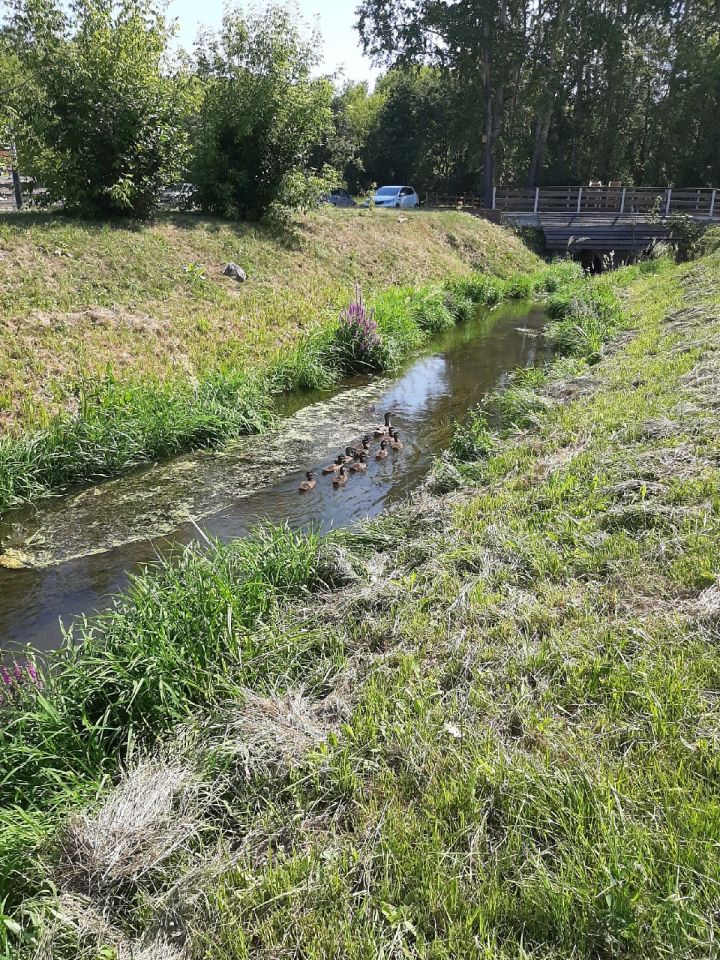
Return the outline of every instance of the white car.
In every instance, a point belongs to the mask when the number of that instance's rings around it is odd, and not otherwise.
[[[420,202],[419,198],[416,192],[412,187],[406,186],[383,186],[378,189],[374,196],[373,201],[374,205],[379,207],[400,208],[413,208],[418,206]]]

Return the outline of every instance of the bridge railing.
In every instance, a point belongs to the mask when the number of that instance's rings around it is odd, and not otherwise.
[[[498,185],[493,190],[491,205],[484,204],[482,198],[474,194],[426,194],[426,201],[429,206],[460,207],[489,207],[496,211],[512,213],[544,213],[653,214],[662,217],[677,213],[686,213],[698,216],[720,217],[720,189],[703,187],[681,188],[638,187],[621,185],[605,186],[568,186],[535,188]]]

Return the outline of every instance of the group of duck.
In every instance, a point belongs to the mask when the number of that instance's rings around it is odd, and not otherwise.
[[[345,486],[350,473],[361,473],[367,470],[368,460],[372,453],[373,440],[380,441],[379,447],[374,454],[376,461],[386,460],[390,451],[399,451],[404,448],[398,432],[390,423],[392,412],[385,412],[383,424],[375,428],[372,434],[366,432],[359,446],[347,446],[344,453],[339,454],[334,462],[323,468],[322,475],[332,475],[332,486],[337,489]],[[315,488],[317,481],[313,471],[306,471],[306,479],[299,484],[299,493],[305,493]]]

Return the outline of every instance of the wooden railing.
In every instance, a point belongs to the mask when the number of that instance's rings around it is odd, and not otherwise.
[[[654,214],[660,217],[681,213],[707,217],[720,217],[720,188],[667,188],[620,186],[573,186],[532,188],[508,186],[498,186],[493,189],[491,205],[485,205],[481,197],[474,194],[426,194],[426,201],[429,206],[462,207],[483,207],[509,213],[579,213]]]

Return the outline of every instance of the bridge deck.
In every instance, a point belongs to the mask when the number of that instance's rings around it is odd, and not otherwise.
[[[668,238],[670,233],[669,226],[662,221],[652,220],[634,215],[627,215],[594,213],[590,214],[540,214],[539,220],[545,236],[546,248],[553,250],[642,250],[654,242]]]

